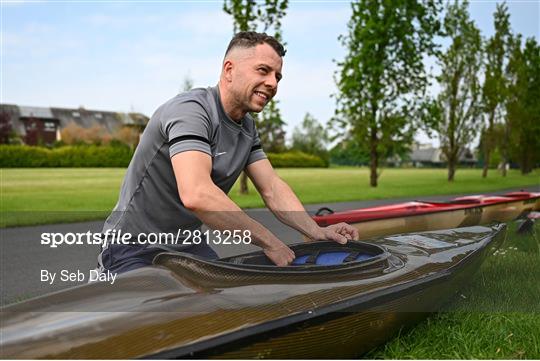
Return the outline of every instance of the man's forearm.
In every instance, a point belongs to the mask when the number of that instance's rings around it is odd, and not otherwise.
[[[251,218],[244,212],[222,191],[217,186],[212,186],[199,196],[197,200],[190,205],[190,210],[195,213],[200,220],[212,229],[223,231],[228,230],[232,231],[237,230],[246,230],[250,231],[253,244],[265,249],[283,244],[280,240],[265,227]]]
[[[322,238],[320,228],[312,218],[308,215],[299,199],[288,185],[278,177],[276,177],[269,192],[263,194],[263,198],[267,206],[276,216],[282,222],[292,227],[313,240],[317,240]]]

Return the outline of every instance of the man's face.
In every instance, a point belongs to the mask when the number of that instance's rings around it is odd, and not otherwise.
[[[232,78],[231,87],[235,105],[243,112],[258,112],[262,111],[265,105],[274,97],[277,92],[278,83],[281,78],[282,59],[269,44],[260,44],[255,47],[247,49],[240,49],[244,54],[236,61],[231,74]]]

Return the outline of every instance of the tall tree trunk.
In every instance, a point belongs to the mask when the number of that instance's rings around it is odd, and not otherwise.
[[[502,174],[503,177],[506,177],[507,173],[507,166],[509,162],[508,147],[509,149],[509,136],[510,130],[507,121],[505,125],[505,130],[503,142],[503,148],[502,153],[503,157],[502,161],[503,165]]]
[[[372,126],[371,130],[370,141],[370,187],[377,187],[378,179],[377,171],[378,165],[378,159],[377,144],[378,142],[376,128]]]
[[[249,192],[249,190],[247,180],[248,178],[246,173],[244,172],[242,172],[240,180],[240,188],[239,193],[242,194],[248,194]]]
[[[527,151],[526,154],[527,154],[526,159],[527,159],[526,164],[526,174],[530,174],[534,169],[535,162],[534,159],[533,154]]]
[[[489,164],[490,160],[490,151],[487,149],[485,149],[484,152],[484,164],[483,168],[482,177],[485,178],[487,177]]]
[[[524,151],[523,149],[521,156],[521,160],[520,164],[521,172],[522,175],[526,175],[532,172],[533,168],[532,163],[533,165],[532,159],[531,161],[530,156],[525,149]]]
[[[526,174],[530,174],[533,171],[534,167],[532,166],[533,162],[528,160],[526,171]]]
[[[522,148],[519,153],[520,159],[519,165],[520,165],[521,174],[523,175],[527,174],[527,156],[526,152],[522,151],[524,150]]]
[[[455,157],[452,157],[448,159],[448,176],[447,178],[449,182],[453,182],[454,180],[455,173],[456,169],[456,160],[453,158]]]
[[[487,177],[489,166],[491,154],[492,146],[492,138],[493,126],[495,114],[495,110],[490,111],[488,127],[485,137],[484,144],[484,163],[482,177],[485,178]]]

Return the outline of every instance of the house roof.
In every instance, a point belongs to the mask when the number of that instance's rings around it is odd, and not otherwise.
[[[426,148],[422,149],[415,149],[412,153],[410,157],[411,161],[422,162],[441,163],[441,153],[440,149],[436,148]]]
[[[14,104],[0,104],[0,112],[8,114],[12,125],[12,129],[18,134],[22,136],[26,136],[26,130],[24,124],[20,119],[20,110],[18,106]]]
[[[25,128],[21,118],[26,118],[53,119],[58,120],[60,128],[66,127],[69,123],[73,122],[85,128],[89,128],[98,125],[103,126],[108,132],[112,133],[118,129],[125,125],[134,126],[145,126],[150,119],[142,113],[128,113],[93,110],[88,110],[82,107],[76,108],[34,107],[36,106],[21,106],[14,104],[0,104],[1,111],[9,113],[14,130],[21,135],[25,135]]]
[[[89,110],[82,108],[75,109],[69,108],[51,108],[52,112],[60,121],[60,127],[62,128],[66,127],[69,123],[73,122],[82,127],[87,128],[97,125],[103,126],[108,132],[113,132],[124,124],[121,121],[121,113]]]
[[[429,148],[416,149],[412,151],[410,157],[411,161],[416,162],[442,163],[446,162],[445,158],[440,148],[429,147]],[[460,162],[471,163],[476,163],[477,160],[473,153],[468,149],[464,147],[459,153],[458,157]]]
[[[22,106],[18,106],[19,110],[20,117],[30,118],[32,117],[36,118],[49,119],[54,119],[54,117],[52,113],[50,108],[42,107]]]

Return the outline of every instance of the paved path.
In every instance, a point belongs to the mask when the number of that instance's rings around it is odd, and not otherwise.
[[[42,232],[59,232],[64,234],[68,232],[100,232],[103,221],[59,224],[1,229],[0,254],[0,273],[1,305],[59,290],[80,284],[76,282],[56,282],[52,285],[40,281],[40,272],[44,269],[53,272],[59,272],[64,269],[75,271],[79,269],[85,272],[96,267],[96,258],[99,251],[99,246],[84,245],[72,245],[55,248],[50,248],[39,243]],[[302,241],[301,235],[296,231],[282,224],[266,209],[251,209],[246,212],[252,217],[263,224],[286,243],[297,243]],[[337,211],[416,200],[419,198],[393,199],[306,205],[308,212],[313,213],[322,206],[327,206]],[[222,245],[213,247],[221,257],[234,255],[258,249],[254,246],[226,246]],[[421,197],[422,200],[440,201],[455,197],[456,196],[439,196]],[[530,191],[540,191],[540,186],[523,188]],[[498,195],[505,191],[497,191]]]

